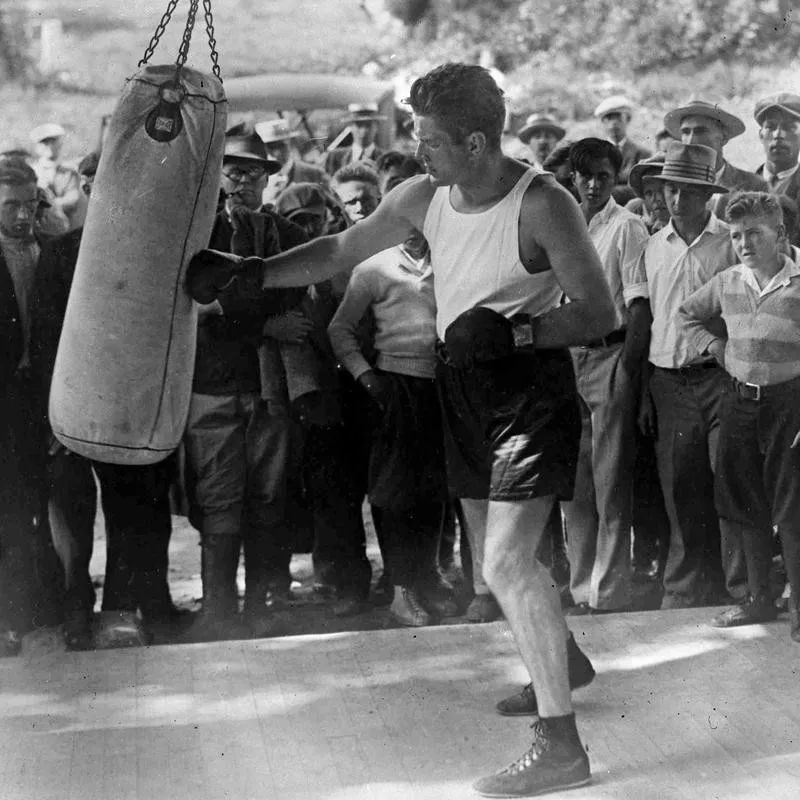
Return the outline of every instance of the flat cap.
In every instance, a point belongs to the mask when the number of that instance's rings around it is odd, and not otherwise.
[[[754,113],[755,120],[760,124],[764,115],[771,109],[777,109],[795,118],[800,119],[800,95],[785,92],[768,96],[756,102]]]

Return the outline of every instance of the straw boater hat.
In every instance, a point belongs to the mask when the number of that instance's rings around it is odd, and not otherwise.
[[[519,130],[517,137],[526,145],[534,133],[540,130],[547,130],[553,133],[558,141],[562,139],[566,132],[564,128],[548,115],[535,113],[529,116],[526,120],[525,125]]]
[[[605,116],[612,113],[626,112],[628,115],[632,115],[634,105],[625,95],[613,95],[600,102],[594,111],[594,115],[597,119],[601,119]]]
[[[263,141],[256,133],[243,126],[235,126],[226,132],[223,161],[234,158],[238,160],[258,163],[264,166],[268,174],[276,174],[282,167],[281,163],[268,157]]]
[[[258,123],[255,127],[256,132],[264,143],[267,144],[285,141],[300,137],[298,132],[291,130],[287,122],[282,119],[275,119]]]
[[[764,115],[771,109],[776,109],[796,119],[800,119],[800,95],[789,93],[781,93],[769,96],[758,101],[755,106],[754,113],[755,120],[760,124]]]
[[[29,137],[32,142],[37,143],[41,142],[47,139],[54,139],[64,137],[66,133],[65,129],[60,125],[56,123],[47,123],[36,127],[30,132]]]
[[[638,197],[643,197],[643,179],[647,177],[652,177],[660,174],[664,165],[665,159],[665,153],[659,152],[647,159],[639,162],[630,170],[628,182],[630,186]]]
[[[727,193],[728,189],[715,183],[716,167],[716,154],[714,150],[703,145],[687,144],[676,142],[670,144],[667,149],[664,163],[661,173],[650,177],[660,181],[694,185],[709,189],[714,193]]]
[[[348,114],[344,121],[351,124],[361,121],[379,121],[386,120],[387,117],[379,113],[378,105],[375,103],[353,103],[348,106]]]
[[[707,117],[718,122],[723,127],[727,140],[734,138],[745,132],[745,126],[742,120],[734,115],[722,109],[716,104],[697,99],[692,99],[685,105],[668,112],[664,118],[664,127],[676,139],[680,140],[681,134],[680,128],[682,119],[688,116],[700,116]]]

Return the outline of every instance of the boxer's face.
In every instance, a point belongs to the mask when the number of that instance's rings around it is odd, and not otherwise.
[[[452,137],[439,123],[436,118],[429,116],[414,116],[414,135],[417,142],[416,157],[421,160],[432,182],[437,186],[454,185],[469,167],[469,152],[467,143],[460,144],[455,142]]]
[[[37,187],[35,182],[21,185],[0,184],[0,232],[6,237],[18,239],[25,239],[33,236],[35,218],[39,205]]]

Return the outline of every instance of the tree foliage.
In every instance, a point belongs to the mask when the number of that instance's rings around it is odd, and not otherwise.
[[[637,72],[690,60],[706,62],[721,58],[746,58],[756,61],[787,54],[795,55],[800,47],[800,25],[792,0],[618,0],[442,0],[451,10],[440,23],[441,37],[490,47],[514,66],[532,62],[545,63],[554,56],[568,56],[574,66],[590,69],[622,69]]]

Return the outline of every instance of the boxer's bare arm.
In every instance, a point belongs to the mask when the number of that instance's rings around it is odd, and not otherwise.
[[[264,288],[278,288],[309,285],[324,281],[341,272],[347,271],[376,253],[403,242],[415,228],[420,230],[434,190],[426,175],[406,181],[387,194],[373,214],[340,234],[322,237],[281,254],[264,260]]]
[[[615,326],[615,312],[609,288],[597,253],[589,237],[587,226],[576,203],[563,188],[553,183],[535,182],[527,191],[523,203],[520,229],[522,255],[543,251],[562,289],[570,301],[540,316],[536,339],[537,347],[548,349],[581,344],[608,334]]]

